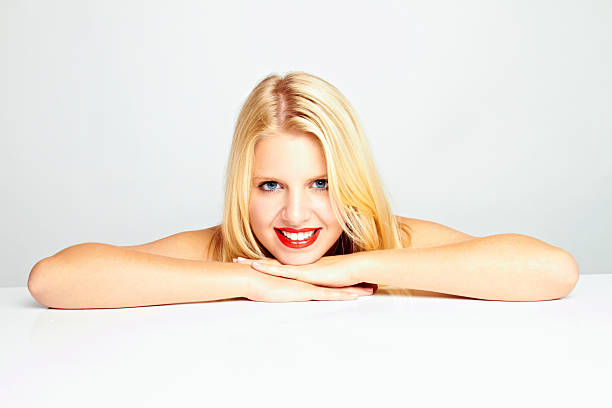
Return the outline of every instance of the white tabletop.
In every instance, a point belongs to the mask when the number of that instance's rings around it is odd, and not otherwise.
[[[5,407],[85,407],[138,406],[149,407],[232,406],[242,404],[271,407],[392,404],[420,406],[536,406],[568,406],[595,407],[612,406],[612,395],[603,387],[611,384],[612,352],[612,275],[582,275],[574,291],[565,299],[537,302],[486,301],[418,291],[382,289],[375,295],[351,301],[322,301],[279,303],[254,302],[244,298],[200,303],[113,309],[67,310],[49,309],[36,303],[25,287],[0,288],[1,343],[0,400],[10,402]]]

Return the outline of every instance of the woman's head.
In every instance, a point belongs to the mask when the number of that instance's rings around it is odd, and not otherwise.
[[[300,133],[285,131],[280,131],[275,134],[266,136],[258,140],[255,147],[252,182],[249,203],[249,217],[251,229],[258,240],[272,256],[284,264],[306,264],[314,262],[334,248],[343,230],[333,212],[328,192],[328,179],[326,162],[324,152],[317,138],[309,133]],[[286,234],[290,230],[315,230],[298,234]]]
[[[331,84],[316,76],[301,72],[292,72],[284,76],[271,75],[262,80],[251,92],[240,111],[235,128],[227,170],[224,214],[220,229],[212,246],[215,260],[228,261],[237,256],[252,258],[272,257],[285,264],[297,265],[315,262],[320,256],[380,249],[400,248],[407,245],[409,236],[402,237],[396,220],[392,213],[362,128],[355,112],[344,96]],[[307,247],[295,248],[285,245],[275,228],[319,228],[315,242]]]

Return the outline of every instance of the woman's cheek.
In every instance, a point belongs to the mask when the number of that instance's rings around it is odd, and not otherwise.
[[[251,219],[255,225],[260,226],[264,226],[269,224],[268,218],[272,219],[275,213],[274,210],[274,206],[269,203],[263,202],[263,200],[258,200],[257,202],[253,202],[250,207],[250,215]]]

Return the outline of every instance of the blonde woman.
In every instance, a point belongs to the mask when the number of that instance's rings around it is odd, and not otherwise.
[[[29,291],[40,304],[55,308],[110,308],[197,302],[244,297],[255,301],[276,302],[319,300],[346,300],[373,293],[378,286],[423,290],[489,300],[530,301],[562,298],[572,291],[580,273],[575,259],[566,251],[523,234],[501,234],[477,237],[431,221],[393,215],[357,114],[339,90],[322,78],[302,72],[291,72],[284,76],[270,75],[257,84],[244,103],[236,123],[227,169],[224,212],[221,224],[206,229],[182,232],[142,245],[126,246],[92,243],[74,245],[38,262],[31,271],[28,283]]]

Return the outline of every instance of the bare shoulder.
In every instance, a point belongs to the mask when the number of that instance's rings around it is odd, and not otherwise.
[[[122,246],[124,248],[152,254],[160,255],[169,257],[203,261],[208,260],[208,249],[214,233],[220,226],[216,225],[209,228],[179,232],[166,237],[138,245]]]
[[[418,248],[438,246],[456,243],[473,239],[477,237],[444,225],[432,221],[413,218],[409,218],[395,215],[398,222],[408,226],[411,233],[411,248]]]

